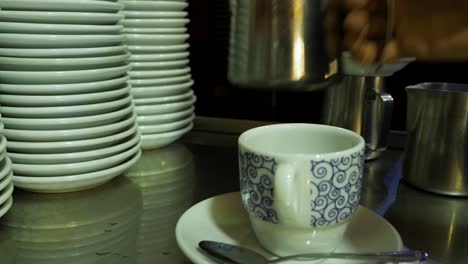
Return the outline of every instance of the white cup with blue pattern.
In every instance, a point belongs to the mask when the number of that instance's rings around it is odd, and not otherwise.
[[[349,130],[330,126],[310,124],[280,124],[260,127],[246,131],[239,137],[239,153],[240,187],[243,205],[249,214],[251,224],[258,240],[263,247],[278,255],[332,251],[343,238],[350,218],[357,209],[360,196],[364,164],[365,141],[361,136]]]

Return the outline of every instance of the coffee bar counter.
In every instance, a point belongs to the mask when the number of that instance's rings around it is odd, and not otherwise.
[[[89,190],[59,194],[47,194],[33,193],[15,189],[13,196],[14,204],[10,211],[0,219],[0,264],[19,263],[130,263],[146,264],[155,263],[191,263],[178,246],[175,231],[178,220],[190,207],[208,198],[227,193],[239,191],[239,177],[237,139],[240,133],[251,127],[258,126],[264,123],[233,121],[217,127],[209,118],[197,118],[194,129],[180,141],[162,149],[144,152],[138,163],[123,175],[105,184]],[[390,148],[377,159],[366,163],[360,204],[386,219],[399,232],[405,248],[426,250],[432,258],[426,263],[468,263],[468,198],[453,197],[434,194],[418,189],[406,183],[402,176],[403,134],[392,133]],[[201,230],[199,240],[210,238],[210,230]],[[216,213],[204,215],[206,222],[215,221]],[[359,232],[371,232],[372,227],[362,226]],[[184,228],[202,229],[194,222],[193,226]],[[252,232],[247,228],[242,234]],[[358,243],[372,243],[367,240]]]

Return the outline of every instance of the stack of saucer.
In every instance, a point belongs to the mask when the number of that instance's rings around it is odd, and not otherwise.
[[[124,27],[123,31],[128,48],[131,53],[130,58],[132,69],[129,73],[138,121],[142,135],[142,149],[149,149],[158,148],[172,143],[192,128],[192,123],[194,110],[193,106],[196,99],[191,89],[193,83],[189,67],[188,37],[186,25],[188,22],[187,11],[182,11],[189,5],[184,1],[154,1],[120,0],[124,7],[125,19],[120,22]]]
[[[6,138],[2,135],[4,126],[2,122],[2,117],[0,113],[0,218],[11,208],[13,200],[12,197],[13,188],[12,179],[12,164],[11,160],[7,157],[6,152]]]
[[[122,8],[121,4],[107,1],[87,0],[72,1],[64,0],[15,0],[11,1],[0,1],[0,93],[0,111],[5,128],[2,132],[8,140],[7,147],[9,156],[13,162],[13,182],[18,187],[41,192],[63,192],[90,188],[103,183],[118,175],[135,163],[140,154],[139,137],[127,73],[130,67],[128,60],[130,56],[123,42],[123,37],[120,33],[122,26],[117,24],[124,16],[118,13]]]
[[[182,263],[186,260],[178,248],[175,238],[174,232],[176,223],[179,218],[194,202],[194,192],[195,186],[193,156],[191,152],[182,144],[176,143],[162,148],[146,152],[144,156],[130,169],[125,173],[134,183],[138,185],[142,196],[143,207],[136,245],[137,245],[137,264],[156,263]]]

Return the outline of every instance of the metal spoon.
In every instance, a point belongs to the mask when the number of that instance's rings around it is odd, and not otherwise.
[[[411,250],[407,251],[397,251],[373,253],[315,253],[278,257],[272,260],[267,259],[263,256],[251,250],[237,246],[213,241],[201,241],[198,246],[210,255],[214,259],[221,263],[256,264],[263,264],[276,263],[289,260],[311,260],[323,258],[344,259],[354,259],[379,261],[418,262],[426,260],[428,257],[428,253],[421,251],[415,251]]]

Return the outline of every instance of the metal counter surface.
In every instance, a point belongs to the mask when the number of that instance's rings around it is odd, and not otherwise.
[[[99,187],[85,191],[61,194],[40,194],[26,192],[16,189],[14,193],[14,204],[9,213],[0,219],[0,264],[18,263],[136,263],[140,264],[159,263],[184,263],[188,262],[178,249],[174,234],[175,225],[180,215],[192,205],[204,199],[220,194],[238,190],[237,148],[233,146],[218,146],[187,143],[177,143],[163,149],[145,152],[139,162],[127,174]],[[442,263],[468,263],[468,198],[455,198],[437,195],[415,189],[401,180],[401,150],[387,150],[380,159],[366,163],[364,187],[361,204],[384,216],[399,232],[407,248],[428,250],[433,260]]]

